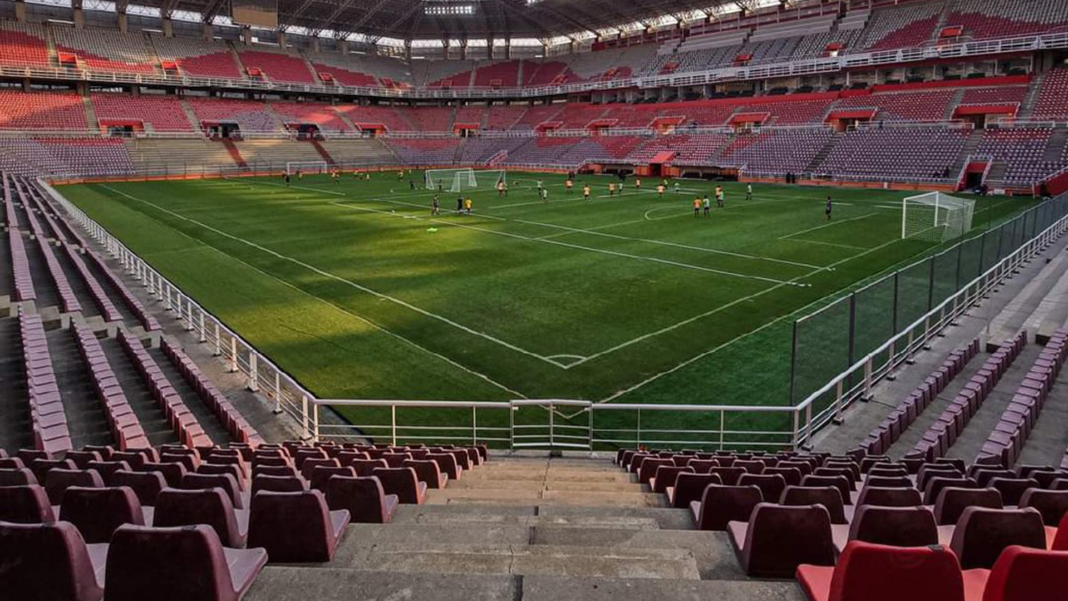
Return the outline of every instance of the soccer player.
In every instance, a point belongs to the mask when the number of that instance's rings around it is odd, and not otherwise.
[[[825,207],[825,212],[826,220],[829,221],[832,219],[832,211],[833,207],[831,195],[828,195],[826,200]]]
[[[298,169],[296,172],[298,181],[302,181],[302,179],[303,175],[302,170]]]
[[[699,217],[701,210],[702,202],[700,197],[694,197],[693,203],[694,217]]]
[[[473,203],[471,198],[469,196],[465,201],[464,205],[466,210],[467,215],[471,215]]]
[[[414,181],[415,180],[410,178],[409,181],[410,190],[413,191],[415,191],[415,186]]]
[[[639,176],[639,178],[636,178],[635,182],[635,186],[638,191],[640,191],[642,187],[642,181]]]
[[[724,208],[725,194],[724,190],[722,186],[717,186],[715,190],[717,208]]]
[[[504,180],[498,180],[496,188],[497,186],[498,195],[499,197],[503,197],[505,193],[505,185],[503,181]]]
[[[658,196],[662,199],[665,192],[665,186],[662,184],[657,186],[657,190]]]
[[[679,194],[681,190],[680,188],[680,184],[678,181],[674,182],[674,192],[675,194]]]
[[[403,170],[399,170],[397,174],[397,178],[398,182],[403,180],[404,175],[404,171]]]
[[[439,194],[434,194],[432,202],[432,210],[431,214],[435,216],[440,215],[440,209]]]
[[[340,184],[340,172],[336,169],[334,169],[331,174],[331,176],[335,184]]]
[[[548,189],[546,188],[542,188],[541,191],[541,196],[544,203],[548,203]]]
[[[583,190],[584,197],[585,201],[589,201],[591,196],[591,190],[589,184],[585,184]]]
[[[609,184],[609,190],[610,196],[615,196],[616,189],[616,185],[614,182]]]
[[[443,192],[443,185],[442,180],[439,179],[438,182],[437,186],[438,190],[439,193]]]
[[[463,208],[464,200],[462,195],[458,195],[456,205],[456,211],[458,214],[462,214],[463,210]]]
[[[573,180],[569,178],[565,183],[565,186],[567,194],[571,194],[573,191],[574,184]]]
[[[746,200],[752,200],[753,190],[751,182],[750,184],[747,184],[747,191]]]
[[[540,193],[543,188],[543,181],[539,179],[536,182],[537,189],[540,196]]]
[[[710,197],[706,194],[704,197],[703,202],[704,214],[706,217],[710,216],[710,212],[711,206]]]
[[[286,171],[283,176],[286,187],[290,187],[290,175],[288,171]]]

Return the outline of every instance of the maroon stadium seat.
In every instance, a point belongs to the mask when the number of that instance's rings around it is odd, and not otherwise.
[[[999,556],[991,570],[976,569],[964,572],[964,582],[969,599],[988,601],[1019,601],[1060,600],[1068,596],[1065,583],[1068,572],[1068,553],[1033,549],[1020,546],[1009,546]]]
[[[700,501],[691,502],[690,508],[698,529],[710,531],[726,531],[729,522],[743,522],[748,521],[753,511],[763,500],[760,489],[754,486],[729,486],[712,484],[705,487]]]
[[[272,563],[305,563],[330,561],[350,518],[347,510],[330,511],[322,493],[316,490],[287,493],[260,491],[253,497],[250,509],[248,543],[249,547],[265,547]]]
[[[93,488],[104,488],[104,482],[98,473],[93,470],[86,470],[76,469],[72,470],[64,469],[53,469],[46,475],[45,488],[52,505],[60,505],[63,495],[67,488],[74,486]]]
[[[846,517],[841,493],[836,487],[813,487],[787,486],[783,492],[779,501],[783,505],[801,506],[818,504],[823,506],[827,509],[830,516],[832,525],[843,525],[848,523]]]
[[[69,601],[100,601],[103,594],[103,575],[107,545],[87,545],[75,526],[63,521],[32,525],[0,522],[0,588],[5,598],[22,601],[64,600]]]
[[[252,491],[253,496],[260,491],[287,492],[300,492],[308,489],[307,483],[301,478],[294,476],[276,476],[258,475],[253,478]],[[341,469],[339,468],[323,468],[326,469]]]
[[[1068,515],[1068,490],[1056,491],[1051,490],[1031,489],[1023,494],[1019,503],[1019,508],[1033,508],[1040,512],[1046,526],[1055,527]]]
[[[835,546],[842,550],[847,542],[856,540],[875,544],[899,547],[926,546],[938,544],[939,534],[934,515],[928,507],[899,507],[859,506],[849,527],[835,527]],[[842,537],[843,529],[846,535],[844,541]]]
[[[981,568],[991,568],[1003,550],[1011,545],[1019,545],[1039,549],[1046,549],[1046,535],[1040,512],[1034,509],[1004,510],[971,507],[964,510],[954,530],[951,547],[958,557],[964,569]]]
[[[118,487],[127,487],[133,490],[142,506],[153,506],[161,491],[168,486],[162,474],[155,472],[145,472],[117,471],[112,476],[111,485]]]
[[[379,480],[375,477],[365,477],[351,478],[334,476],[328,481],[326,499],[331,510],[348,510],[353,523],[378,523],[382,524],[390,522],[399,502],[397,495],[385,493]]]
[[[427,493],[427,484],[419,481],[414,470],[410,468],[375,468],[371,475],[378,478],[387,494],[396,494],[401,504],[421,504],[425,501]]]
[[[195,473],[193,474],[187,474],[182,481],[181,488],[187,490],[197,490],[209,488],[221,488],[230,498],[236,509],[246,509],[243,497],[232,473],[218,474],[209,474]]]
[[[17,469],[0,469],[0,487],[34,485],[38,484],[36,478],[31,470],[25,468]]]
[[[76,526],[87,543],[108,543],[114,531],[124,524],[145,525],[145,520],[141,504],[132,490],[126,487],[92,488],[70,487],[65,493],[60,509],[59,519],[70,522]]]
[[[797,569],[797,579],[807,598],[811,601],[965,601],[963,580],[960,566],[954,554],[941,546],[901,548],[855,541],[848,544],[834,567],[803,565]]]
[[[221,489],[190,490],[168,489],[161,493],[155,507],[153,522],[153,527],[173,527],[203,524],[210,526],[214,529],[224,547],[241,548],[245,546],[248,524],[247,513],[237,514],[228,496]]]
[[[675,485],[666,492],[674,508],[689,508],[691,503],[695,501],[700,501],[706,488],[712,484],[723,485],[720,475],[704,473],[695,473],[683,472],[676,476]]]
[[[351,467],[329,466],[317,466],[312,469],[309,484],[310,488],[318,490],[325,494],[326,490],[326,485],[329,479],[334,476],[339,476],[356,477],[355,470]]]
[[[1001,495],[998,491],[990,488],[981,489],[949,487],[942,489],[934,507],[934,514],[939,525],[955,525],[966,508],[971,507],[982,507],[1001,510],[1004,506]]]
[[[12,486],[0,487],[0,521],[19,523],[34,523],[51,522],[55,520],[53,510],[44,487],[34,484],[22,486]]]
[[[744,572],[752,577],[790,578],[801,564],[833,566],[835,562],[835,550],[832,538],[832,528],[827,510],[820,505],[802,506],[786,506],[768,503],[760,503],[754,508],[748,523],[732,521],[728,524],[727,529]]]
[[[105,586],[108,601],[192,601],[239,601],[267,562],[267,553],[262,549],[225,549],[213,529],[205,524],[175,528],[147,528],[127,525],[116,531],[108,552]]]
[[[429,460],[405,460],[399,467],[410,468],[414,470],[419,481],[425,483],[429,489],[442,489],[446,487],[448,479],[448,475],[441,472],[437,463]]]

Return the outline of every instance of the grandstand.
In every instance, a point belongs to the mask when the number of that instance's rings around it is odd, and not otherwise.
[[[15,601],[340,601],[350,599],[498,600],[1034,601],[1063,599],[1068,587],[1068,78],[1068,3],[1061,0],[707,0],[675,0],[283,1],[258,15],[278,24],[249,25],[239,6],[216,2],[71,3],[16,0],[0,4],[0,599]]]

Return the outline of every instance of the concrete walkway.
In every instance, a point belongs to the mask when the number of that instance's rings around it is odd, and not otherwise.
[[[419,599],[455,601],[516,599],[550,601],[575,600],[614,601],[619,598],[744,601],[799,601],[804,598],[794,581],[753,580],[743,574],[725,533],[697,531],[687,510],[666,507],[666,500],[605,459],[491,456],[489,463],[468,472],[442,490],[431,491],[427,505],[401,505],[391,525],[351,524],[330,564],[298,567],[268,566],[254,584],[245,601],[337,601],[353,599]]]
[[[834,453],[843,453],[854,448],[927,377],[938,367],[953,350],[979,337],[986,347],[988,340],[996,345],[1022,328],[1048,294],[1068,272],[1068,236],[1060,240],[1026,264],[1019,273],[1004,282],[999,289],[961,319],[957,325],[946,330],[944,336],[933,339],[930,349],[916,356],[914,364],[898,371],[894,380],[885,380],[873,388],[873,401],[856,403],[845,412],[843,424],[824,428],[815,438],[815,449]],[[987,355],[981,352],[902,436],[891,449],[890,455],[896,457],[911,449],[967,380],[981,365]]]

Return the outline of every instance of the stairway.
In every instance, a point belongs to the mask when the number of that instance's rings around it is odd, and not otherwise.
[[[187,118],[192,129],[197,132],[202,131],[201,123],[192,109],[186,102],[184,99],[180,99],[179,104]]]
[[[613,601],[623,596],[638,599],[721,599],[725,601],[764,599],[799,601],[803,598],[793,581],[752,581],[743,574],[723,532],[696,531],[688,511],[666,507],[666,500],[604,458],[493,457],[484,465],[464,472],[459,480],[449,482],[445,489],[431,491],[426,505],[401,505],[390,524],[350,524],[331,563],[300,567],[267,566],[246,596],[246,601],[297,601],[313,595],[317,601],[340,601],[344,599],[431,599],[449,601],[493,599]]]
[[[1068,129],[1062,125],[1057,127],[1053,130],[1042,158],[1042,162],[1048,164],[1060,164],[1062,155],[1066,144],[1068,141]]]
[[[1047,74],[1040,74],[1033,78],[1029,86],[1024,100],[1021,104],[1017,116],[1017,120],[1029,120],[1032,116]]]
[[[332,167],[336,165],[336,163],[333,158],[324,146],[316,138],[311,138],[309,141],[319,154],[326,162],[328,166]]]
[[[60,391],[69,430],[74,448],[80,448],[86,445],[109,445],[113,442],[106,416],[101,407],[87,366],[81,356],[73,333],[69,330],[53,330],[46,334],[52,365]]]
[[[464,150],[466,146],[467,142],[467,138],[461,138],[457,146],[452,159],[452,164],[460,164],[463,157]]]
[[[929,42],[937,42],[941,33],[947,22],[953,5],[955,3],[949,2],[945,2],[941,13],[933,31],[933,39]]]
[[[333,107],[337,117],[344,123],[354,132],[360,131],[359,129],[346,113],[337,109],[336,107]]]
[[[97,119],[93,105],[89,96],[83,96],[82,99],[89,132],[95,134],[99,134],[100,132],[99,123]]]
[[[952,120],[955,112],[963,100],[965,95],[965,91],[963,88],[955,91],[954,96],[947,106],[943,116],[943,120],[948,121]]]
[[[159,406],[153,396],[152,391],[117,339],[100,340],[101,346],[130,406],[152,445],[157,447],[163,444],[172,444],[178,442],[178,437],[169,424],[167,416]]]
[[[0,355],[0,448],[11,449],[24,448],[33,445],[33,438],[30,407],[27,401],[24,366],[24,359],[22,353],[18,317],[0,317],[0,348],[5,349]]]
[[[826,142],[810,163],[805,166],[804,173],[810,174],[816,172],[818,168],[825,160],[837,142],[838,138],[838,134],[834,134]]]
[[[234,141],[228,138],[223,138],[221,141],[234,161],[237,166],[241,168],[247,168],[248,164],[244,159],[235,144]]]

